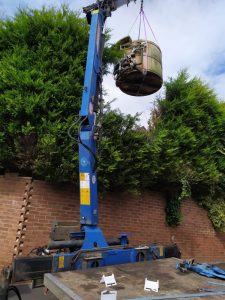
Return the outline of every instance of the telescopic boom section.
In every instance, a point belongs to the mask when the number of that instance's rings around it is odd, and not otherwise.
[[[130,2],[136,2],[136,0],[98,0],[97,2],[84,8],[83,9],[84,13],[86,13],[86,14],[92,11],[100,8],[104,10],[106,11],[104,12],[110,12],[114,11],[120,7],[124,5],[126,5],[128,6]]]
[[[80,114],[81,122],[79,130],[79,161],[80,183],[80,221],[82,225],[98,225],[98,209],[97,186],[96,166],[97,166],[95,133],[95,123],[100,99],[99,92],[102,79],[102,59],[104,44],[104,38],[103,29],[106,18],[111,15],[111,12],[122,6],[131,2],[136,2],[136,0],[99,0],[94,4],[84,8],[84,12],[86,13],[90,26],[90,30],[88,50],[85,74],[84,85]]]
[[[97,185],[96,168],[97,164],[96,151],[96,142],[94,138],[95,132],[96,108],[96,101],[98,101],[98,93],[97,84],[101,77],[102,63],[102,55],[104,43],[103,27],[104,25],[104,15],[102,10],[93,10],[91,13],[91,24],[89,42],[87,58],[83,92],[81,109],[80,112],[81,122],[79,136],[79,161],[80,183],[80,223],[83,225],[98,225],[98,212],[97,189]]]
[[[115,8],[116,6],[115,10],[120,7],[126,4],[127,5],[129,5],[130,2],[136,2],[136,0],[116,0],[111,2],[115,2]]]

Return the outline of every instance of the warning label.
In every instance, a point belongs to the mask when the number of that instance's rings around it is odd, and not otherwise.
[[[80,204],[83,205],[90,205],[90,174],[88,173],[80,173]]]

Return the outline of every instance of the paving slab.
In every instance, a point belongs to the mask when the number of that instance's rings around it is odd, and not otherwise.
[[[101,298],[101,292],[105,290],[117,290],[117,299],[129,299],[154,297],[162,295],[187,294],[192,294],[201,293],[200,289],[205,288],[216,291],[221,290],[225,290],[225,286],[220,286],[209,284],[208,281],[212,281],[225,284],[225,281],[212,279],[199,275],[193,272],[183,273],[175,269],[176,262],[181,260],[173,258],[144,262],[134,263],[83,270],[70,271],[51,274],[46,274],[44,280],[45,285],[59,300],[96,300]],[[158,293],[154,292],[144,291],[144,284],[145,278],[154,281],[159,280],[159,286],[160,288]],[[100,281],[103,275],[109,275],[114,274],[118,285],[111,288],[107,288]],[[209,294],[209,297],[192,297],[193,300],[202,299],[221,299],[219,300],[225,299],[225,294],[221,295],[213,296]],[[175,298],[179,300],[181,298]]]

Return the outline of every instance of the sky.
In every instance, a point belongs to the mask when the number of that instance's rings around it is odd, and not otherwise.
[[[225,102],[225,0],[144,0],[144,11],[157,39],[157,43],[161,48],[163,60],[163,78],[166,80],[171,77],[175,77],[181,69],[187,68],[190,75],[199,77],[209,84],[215,91],[221,100]],[[139,97],[129,96],[123,93],[116,87],[112,75],[110,74],[104,78],[104,87],[107,91],[108,95],[105,100],[117,99],[112,104],[112,108],[118,108],[124,113],[135,114],[140,112],[140,124],[146,126],[151,110],[154,106],[154,102],[158,94],[163,94],[163,88],[157,93],[151,96]],[[131,31],[132,25],[139,13],[141,0],[137,0],[135,4],[131,2],[128,8],[126,5],[113,12],[112,17],[107,19],[106,26],[112,29],[112,34],[110,42],[115,42],[130,34],[131,38],[137,39],[139,22],[137,22]],[[62,3],[66,3],[71,9],[82,11],[82,7],[92,4],[96,0],[0,0],[0,17],[13,17],[18,8],[28,7],[31,8],[41,8],[43,5],[59,7]],[[148,39],[156,42],[149,28],[147,26],[147,35]],[[141,37],[144,38],[144,30],[142,30]]]

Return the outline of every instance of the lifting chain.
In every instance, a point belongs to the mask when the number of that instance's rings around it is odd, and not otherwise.
[[[141,5],[140,12],[143,12],[143,8],[144,0],[141,0]]]

